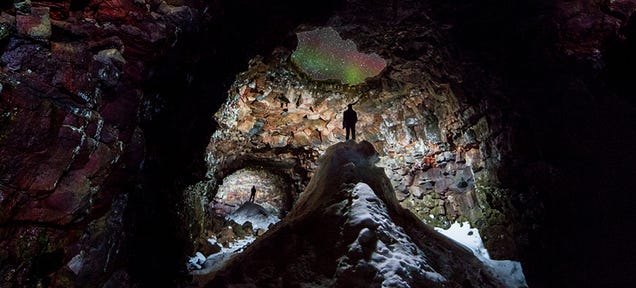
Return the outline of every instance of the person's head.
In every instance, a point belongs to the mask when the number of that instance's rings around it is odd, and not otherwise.
[[[352,109],[353,104],[348,104],[348,108],[351,109]]]

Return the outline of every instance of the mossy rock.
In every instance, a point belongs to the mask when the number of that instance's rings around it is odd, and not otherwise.
[[[429,194],[425,194],[422,200],[422,202],[425,207],[432,208],[436,206],[437,202],[437,201],[434,197],[434,193],[427,193]]]
[[[516,254],[516,247],[510,230],[510,226],[506,225],[491,225],[480,230],[484,244],[488,251],[492,259],[514,259]]]
[[[433,207],[430,212],[432,214],[436,216],[438,215],[442,216],[446,215],[446,211],[443,205],[440,205]]]
[[[488,209],[485,214],[486,214],[487,221],[489,225],[502,225],[506,223],[506,218],[504,214],[499,211],[494,209]]]

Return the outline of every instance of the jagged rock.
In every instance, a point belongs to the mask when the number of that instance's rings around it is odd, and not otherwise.
[[[120,65],[126,64],[126,61],[122,55],[119,50],[112,48],[111,49],[107,49],[99,51],[93,58],[97,61],[102,63],[106,65],[113,65],[116,63]]]
[[[419,199],[423,199],[424,193],[420,187],[416,186],[410,186],[409,189],[411,193],[415,198]]]
[[[223,248],[217,243],[212,244],[208,241],[207,237],[206,239],[201,238],[197,241],[196,245],[195,250],[200,252],[204,255],[211,255],[219,252]]]
[[[149,75],[163,72],[148,67],[161,64],[189,45],[180,45],[186,30],[200,29],[215,39],[218,25],[244,23],[232,4],[224,7],[211,0],[206,8],[185,0],[121,1],[71,1],[46,1],[26,1],[3,2],[0,17],[0,93],[0,263],[0,276],[7,285],[60,287],[102,285],[94,279],[111,279],[104,285],[125,286],[128,282],[126,272],[103,263],[123,263],[117,253],[124,238],[123,228],[110,224],[125,207],[126,200],[112,201],[142,185],[134,179],[140,169],[165,160],[151,157],[142,165],[141,156],[154,150],[143,148],[143,135],[138,122],[161,114],[161,103],[169,96],[145,89]],[[531,139],[519,146],[510,134],[529,132],[513,125],[520,108],[515,107],[515,91],[506,94],[496,78],[477,62],[463,54],[455,39],[465,24],[432,20],[429,13],[445,3],[423,8],[423,1],[396,1],[388,5],[374,5],[351,0],[324,22],[367,52],[376,52],[389,61],[389,70],[356,87],[309,82],[289,68],[287,48],[254,59],[245,73],[238,75],[229,92],[229,100],[218,114],[219,128],[207,148],[208,179],[213,187],[239,168],[260,166],[284,176],[293,200],[316,171],[318,155],[343,139],[339,118],[346,103],[355,102],[360,115],[358,138],[368,140],[378,151],[392,185],[415,196],[401,203],[426,221],[432,209],[434,219],[465,217],[486,229],[487,247],[502,247],[502,255],[516,250],[511,239],[525,244],[527,230],[541,229],[541,192],[532,185],[519,193],[502,194],[496,183],[474,187],[474,178],[488,181],[499,178],[520,187],[535,177],[512,178],[503,163],[511,163],[524,172],[527,159],[515,157],[515,148],[532,149]],[[535,21],[550,23],[542,27],[531,20],[518,27],[504,27],[530,39],[550,42],[547,51],[560,69],[573,79],[554,79],[565,99],[582,106],[591,99],[612,99],[612,84],[589,85],[602,77],[612,80],[612,69],[604,70],[615,45],[630,51],[634,1],[618,0],[614,1],[556,1],[538,10],[543,12]],[[91,258],[75,271],[68,271],[65,264],[83,249]],[[367,230],[357,238],[363,253],[351,251],[351,260],[365,254],[374,239]],[[493,45],[485,35],[473,34],[481,49]],[[521,50],[511,49],[523,57],[526,50],[539,52],[543,47],[529,46]],[[439,153],[461,149],[454,161]],[[539,113],[527,119],[549,122],[559,117],[545,118]],[[402,182],[402,177],[415,170],[419,178]],[[521,202],[522,209],[513,210],[505,199]],[[555,168],[545,163],[543,175],[553,176]],[[240,52],[268,51],[259,44]],[[557,124],[573,129],[582,122],[575,121]],[[511,226],[501,241],[498,236],[505,224]],[[215,75],[213,81],[232,78],[236,75]],[[542,72],[543,61],[527,71]],[[542,87],[532,88],[532,97],[543,93]],[[210,54],[224,52],[211,43]],[[595,71],[593,75],[577,75],[588,68]],[[574,90],[586,97],[567,98]],[[610,98],[598,97],[596,90],[607,92]],[[203,13],[210,22],[196,23]],[[618,62],[630,63],[629,57],[618,57]],[[575,144],[566,147],[576,150],[586,145]],[[360,266],[360,270],[372,273],[372,268]],[[561,58],[574,63],[562,66]],[[438,166],[435,155],[444,156]],[[557,111],[562,106],[544,105]],[[557,155],[570,152],[547,150]],[[180,216],[195,212],[179,210]],[[629,107],[629,101],[614,106]],[[190,95],[182,100],[190,106]],[[422,199],[416,197],[423,185]],[[624,155],[605,159],[624,159]],[[473,181],[461,177],[471,174]],[[487,223],[496,223],[490,231]],[[169,79],[179,84],[182,79]]]
[[[85,64],[87,59],[87,54],[85,51],[87,48],[87,44],[80,42],[51,42],[51,57],[57,61],[64,62],[71,62],[79,64]]]
[[[232,226],[226,226],[217,236],[217,242],[225,247],[229,247],[229,244],[235,241],[237,236],[235,234]]]
[[[17,29],[18,33],[24,36],[28,36],[34,39],[39,40],[48,40],[51,35],[51,22],[49,13],[50,11],[49,7],[31,7],[30,15],[26,15],[18,14],[16,17],[16,21]]]
[[[267,61],[262,57],[254,57],[247,71],[239,75],[230,91],[228,100],[214,116],[220,128],[211,138],[207,151],[209,175],[223,175],[226,168],[222,163],[238,162],[227,157],[237,150],[250,154],[258,148],[257,157],[277,158],[275,149],[312,149],[314,156],[324,151],[328,146],[343,140],[342,111],[348,103],[356,102],[359,120],[357,130],[358,138],[370,141],[380,152],[383,161],[398,169],[387,170],[401,204],[411,196],[401,193],[416,189],[422,179],[429,181],[424,189],[434,189],[438,194],[475,189],[454,176],[466,169],[482,170],[487,167],[479,151],[491,134],[487,121],[478,110],[461,104],[450,84],[415,81],[409,78],[414,70],[428,70],[413,63],[405,64],[405,54],[391,49],[402,49],[381,41],[373,46],[389,55],[392,69],[402,71],[391,76],[400,81],[409,83],[405,91],[388,86],[376,87],[368,82],[353,86],[307,81],[289,63],[292,52],[279,49]],[[413,181],[406,176],[431,169],[446,169],[438,175],[418,176],[421,180]],[[414,209],[425,207],[420,201],[420,197],[413,197],[408,206]],[[379,31],[386,36],[386,42],[392,39],[391,27]],[[317,159],[311,157],[303,165],[303,169],[309,169]],[[467,140],[454,142],[460,135],[469,135]],[[484,171],[484,177],[490,177],[489,171]],[[363,42],[365,37],[353,37]],[[362,35],[370,31],[357,31]],[[477,124],[462,123],[469,120]]]
[[[31,0],[27,0],[23,1],[14,1],[14,3],[13,5],[16,10],[22,13],[28,14],[31,10],[32,6]]]

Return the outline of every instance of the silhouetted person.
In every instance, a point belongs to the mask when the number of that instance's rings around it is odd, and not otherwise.
[[[351,137],[354,141],[355,139],[355,125],[357,121],[357,114],[352,108],[353,104],[349,104],[348,109],[344,112],[343,119],[343,128],[345,129],[346,133],[346,140],[350,139],[349,138],[350,133],[351,133]]]
[[[256,193],[256,189],[254,185],[251,189],[251,194],[249,199],[248,202],[254,202],[255,195]]]

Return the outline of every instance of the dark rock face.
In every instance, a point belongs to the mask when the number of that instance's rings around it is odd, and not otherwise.
[[[532,248],[525,253],[524,271],[531,287],[623,286],[633,282],[633,276],[617,271],[614,267],[635,267],[634,261],[626,258],[625,248],[633,253],[632,248],[622,247],[620,252],[605,250],[629,239],[620,224],[602,219],[623,219],[632,213],[628,203],[634,203],[633,193],[625,193],[633,173],[634,154],[625,155],[620,147],[636,140],[632,126],[634,115],[633,87],[625,84],[634,81],[634,74],[624,72],[633,70],[634,58],[623,52],[633,46],[633,23],[634,1],[523,1],[509,7],[493,2],[485,6],[460,0],[436,7],[436,18],[449,27],[447,33],[458,48],[456,55],[476,64],[465,68],[473,75],[483,73],[485,67],[494,67],[488,72],[497,74],[502,84],[500,95],[483,95],[480,91],[490,91],[493,84],[484,80],[483,74],[466,82],[476,86],[470,90],[477,97],[499,98],[504,105],[507,117],[502,120],[511,132],[507,141],[510,153],[501,161],[504,165],[498,176],[511,191],[510,198],[513,205],[526,209],[518,218],[526,228],[543,226],[517,242],[531,243]],[[587,233],[590,227],[599,227],[591,235]],[[579,219],[572,222],[558,219]],[[594,252],[585,253],[590,246]],[[617,194],[622,200],[614,201]],[[551,251],[546,254],[536,251]]]
[[[194,11],[188,6],[175,7],[146,1],[72,1],[45,2],[39,1],[26,1],[3,7],[0,18],[1,63],[0,78],[0,176],[0,271],[3,281],[2,287],[43,286],[50,287],[97,286],[106,281],[114,271],[122,267],[120,251],[125,239],[123,214],[127,206],[127,194],[137,180],[138,170],[144,155],[144,135],[139,127],[137,114],[143,97],[143,80],[147,78],[150,64],[167,50],[166,44],[176,41],[177,27],[193,23]],[[109,283],[118,283],[128,278],[121,270]]]

